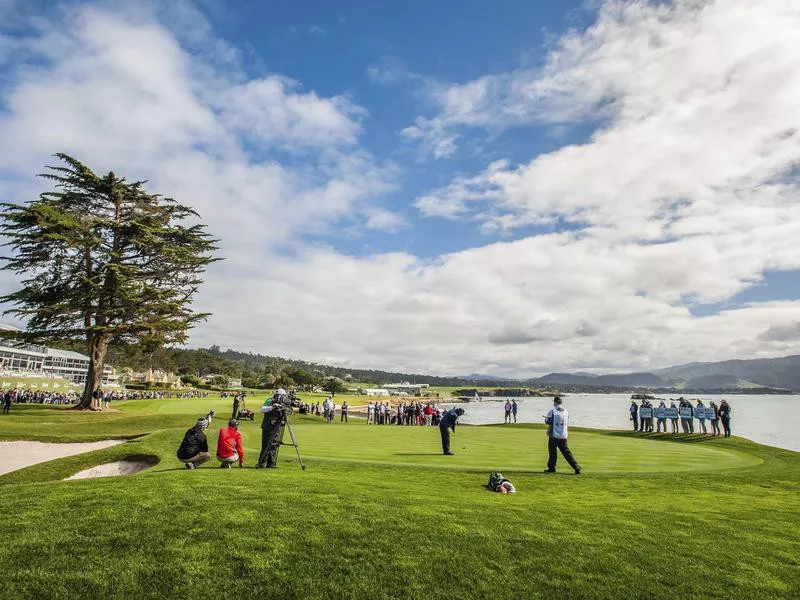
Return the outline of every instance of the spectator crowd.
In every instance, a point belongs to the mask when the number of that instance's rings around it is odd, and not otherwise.
[[[667,421],[670,421],[670,432],[676,434],[681,431],[687,434],[695,434],[695,419],[698,423],[698,433],[720,436],[724,434],[719,430],[721,422],[725,437],[731,437],[731,423],[732,409],[726,400],[722,399],[718,406],[713,399],[706,405],[702,399],[697,399],[694,406],[690,400],[681,397],[677,401],[670,398],[670,406],[666,406],[666,399],[652,399],[660,403],[654,407],[649,399],[642,399],[640,406],[633,398],[629,409],[630,417],[634,431],[645,432],[667,433]],[[707,421],[712,431],[708,430]]]

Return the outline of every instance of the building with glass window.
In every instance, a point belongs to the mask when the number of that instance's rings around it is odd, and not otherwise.
[[[89,357],[76,352],[56,349],[0,338],[0,373],[7,375],[29,376],[62,378],[75,384],[85,384],[89,363]],[[106,364],[103,374],[103,384],[108,384],[116,379],[113,369]],[[16,327],[5,324],[0,324],[0,330],[13,331],[20,331]]]

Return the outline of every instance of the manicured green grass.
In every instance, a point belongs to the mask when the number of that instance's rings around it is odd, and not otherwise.
[[[0,502],[5,518],[0,521],[0,598],[80,597],[427,598],[791,598],[800,596],[799,454],[736,440],[575,430],[569,441],[584,470],[584,475],[543,475],[547,441],[540,426],[459,427],[453,441],[455,457],[442,457],[436,428],[326,424],[318,418],[295,415],[292,422],[308,470],[300,471],[293,448],[283,447],[278,470],[220,470],[210,463],[197,471],[185,471],[173,456],[184,430],[211,407],[219,411],[208,437],[212,445],[229,412],[228,399],[119,402],[121,412],[97,415],[43,407],[13,407],[11,416],[0,419],[0,437],[66,441],[148,434],[120,446],[39,465],[0,477]],[[135,454],[154,454],[162,459],[155,468],[132,477],[65,482],[59,480],[89,466]],[[520,489],[514,497],[491,493],[483,487],[490,470],[501,469]],[[250,466],[259,447],[258,422],[241,425]]]

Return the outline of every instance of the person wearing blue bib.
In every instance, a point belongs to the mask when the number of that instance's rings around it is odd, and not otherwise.
[[[581,475],[581,468],[577,462],[568,445],[568,413],[562,405],[562,400],[560,396],[555,396],[553,402],[553,408],[549,410],[545,416],[545,422],[547,425],[548,447],[548,462],[545,472],[550,473],[556,473],[557,450],[559,450],[576,475]]]
[[[708,434],[705,422],[706,418],[706,408],[701,399],[697,399],[697,404],[695,410],[695,415],[699,422],[701,432],[704,434]]]
[[[693,417],[693,410],[689,401],[688,401],[682,397],[679,400],[679,412],[682,431],[687,434],[693,432],[693,425],[692,421]]]
[[[719,437],[720,433],[718,411],[718,409],[716,404],[712,399],[709,405],[706,409],[706,416],[709,420],[711,425],[712,431],[712,435]]]
[[[671,424],[671,433],[676,434],[679,432],[678,424],[679,418],[679,414],[678,409],[674,402],[671,398],[671,404],[669,408],[669,416]]]
[[[661,400],[659,406],[655,409],[657,422],[657,433],[666,432],[667,427],[666,422],[666,414],[667,408],[664,400]]]

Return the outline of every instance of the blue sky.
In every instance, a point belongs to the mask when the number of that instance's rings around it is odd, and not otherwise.
[[[437,2],[272,2],[71,0],[61,2],[0,0],[0,196],[22,202],[44,189],[35,176],[57,151],[70,153],[99,171],[114,169],[195,207],[220,241],[225,261],[211,267],[196,304],[214,315],[192,333],[191,346],[212,345],[359,367],[451,374],[478,372],[520,377],[576,367],[598,371],[656,368],[682,362],[782,355],[800,351],[798,160],[800,156],[799,6],[788,0],[647,1]],[[0,288],[9,292],[19,282],[3,273]]]

